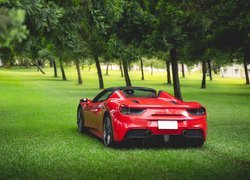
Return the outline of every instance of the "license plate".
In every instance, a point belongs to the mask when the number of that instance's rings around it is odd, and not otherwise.
[[[158,121],[158,129],[178,129],[178,125],[177,121]]]

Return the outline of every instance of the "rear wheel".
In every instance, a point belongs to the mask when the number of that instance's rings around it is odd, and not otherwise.
[[[85,128],[84,127],[84,120],[83,111],[81,105],[79,105],[77,111],[77,120],[78,132],[80,133],[84,132]]]
[[[104,119],[103,128],[103,142],[105,146],[110,147],[114,146],[113,133],[113,131],[111,119],[109,115],[106,115]]]

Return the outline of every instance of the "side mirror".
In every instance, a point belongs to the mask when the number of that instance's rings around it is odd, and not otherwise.
[[[85,102],[85,103],[89,101],[88,98],[83,98],[79,100],[81,101],[79,102]]]
[[[89,100],[86,98],[82,98],[81,97],[80,102],[87,102]]]
[[[90,100],[86,98],[82,98],[81,97],[80,102],[86,103],[87,106],[91,106],[92,104],[92,100]]]

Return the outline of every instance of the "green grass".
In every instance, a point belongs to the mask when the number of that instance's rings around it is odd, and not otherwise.
[[[250,87],[243,84],[245,79],[235,79],[215,77],[213,81],[207,81],[207,89],[200,90],[200,74],[193,74],[181,79],[183,97],[185,101],[198,101],[207,107],[209,128],[208,138],[202,149],[154,148],[144,148],[108,149],[96,138],[86,134],[79,134],[76,129],[76,109],[79,98],[84,97],[93,98],[98,91],[98,83],[95,70],[88,71],[84,69],[83,74],[84,85],[77,85],[75,68],[67,68],[68,81],[62,81],[58,78],[53,78],[52,69],[46,68],[46,76],[33,69],[6,69],[0,68],[0,179],[104,179],[211,179],[250,179],[250,173]],[[146,71],[145,81],[140,81],[140,72],[131,72],[132,85],[153,87],[158,90],[162,89],[173,93],[172,86],[165,85],[166,73],[156,73],[152,76]],[[109,76],[104,75],[105,87],[124,85],[124,81],[118,71],[111,71]]]

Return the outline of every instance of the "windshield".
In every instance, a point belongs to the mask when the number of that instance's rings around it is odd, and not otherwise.
[[[156,93],[157,92],[143,89],[124,89],[123,91],[124,95],[128,98],[134,97],[139,98],[154,98],[156,97]]]

